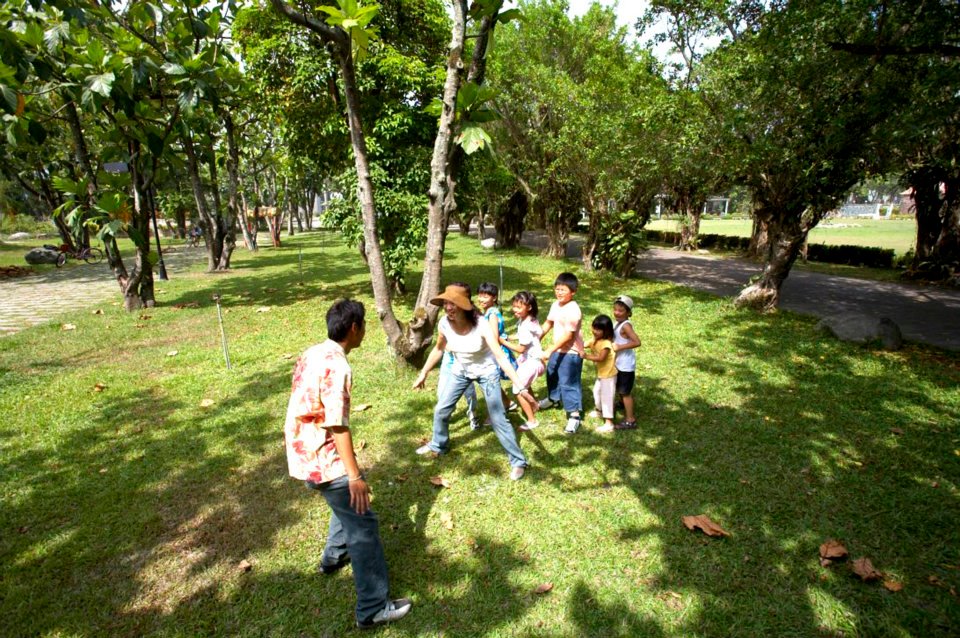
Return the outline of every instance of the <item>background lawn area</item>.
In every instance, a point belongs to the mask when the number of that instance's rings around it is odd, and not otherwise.
[[[910,219],[873,220],[869,219],[830,219],[822,222],[810,232],[809,242],[831,245],[854,245],[894,249],[897,255],[903,255],[913,247],[916,239],[916,222]],[[748,219],[704,219],[701,223],[700,233],[750,237],[753,223]],[[678,231],[678,222],[672,219],[650,220],[646,227],[652,230],[671,231]]]
[[[414,598],[413,613],[378,636],[956,636],[960,630],[960,358],[916,345],[893,354],[850,346],[814,332],[813,320],[783,312],[769,317],[735,310],[722,299],[661,283],[583,274],[578,298],[588,321],[622,292],[636,299],[634,322],[639,335],[636,431],[599,436],[590,422],[574,437],[562,434],[562,411],[546,412],[540,428],[520,438],[532,465],[523,481],[510,483],[505,455],[489,429],[470,432],[462,410],[454,414],[451,453],[439,459],[419,459],[413,451],[430,430],[436,371],[424,393],[407,390],[416,374],[392,359],[374,312],[367,271],[355,251],[330,235],[309,232],[254,255],[238,248],[230,274],[203,275],[201,266],[156,285],[160,306],[132,316],[120,310],[118,297],[63,317],[78,328],[63,332],[57,322],[0,339],[0,611],[5,636],[339,636],[353,633],[351,568],[329,578],[316,572],[328,515],[321,498],[287,477],[281,430],[295,356],[324,337],[323,313],[338,296],[363,299],[370,314],[366,342],[354,354],[354,403],[373,406],[352,419],[379,513],[394,595]],[[520,288],[538,293],[544,318],[557,272],[577,268],[524,251],[491,253],[451,233],[445,257],[445,280],[497,281],[500,255],[507,297]],[[866,555],[902,592],[855,579],[847,565],[820,567],[817,547],[830,537],[844,542],[854,559]],[[683,528],[681,515],[707,514],[733,536],[715,540]],[[224,370],[213,293],[222,293],[233,371]],[[585,405],[594,376],[589,363],[584,372]],[[437,474],[452,482],[447,490],[430,485]],[[305,263],[302,283],[296,267],[300,247]],[[548,594],[533,593],[541,583],[553,583]],[[419,274],[413,271],[407,286],[416,292]]]

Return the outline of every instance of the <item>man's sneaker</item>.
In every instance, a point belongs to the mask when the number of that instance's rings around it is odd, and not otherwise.
[[[528,421],[520,426],[519,429],[525,431],[529,431],[534,429],[539,426],[539,422],[535,420],[533,421]]]
[[[388,601],[383,609],[376,613],[371,619],[364,621],[357,621],[357,627],[361,629],[368,629],[400,619],[406,615],[410,610],[413,602],[406,598],[399,599]]]
[[[325,564],[321,561],[317,569],[324,575],[330,575],[335,573],[341,569],[350,562],[350,558],[348,554],[345,554],[340,557],[336,563],[329,564]]]
[[[525,472],[525,467],[522,466],[512,467],[509,477],[511,481],[518,481],[524,476]]]
[[[581,424],[581,420],[579,416],[570,416],[568,418],[564,432],[571,435],[577,432]]]
[[[544,410],[549,409],[555,406],[558,402],[552,400],[548,397],[547,397],[540,401],[538,405],[540,410]]]
[[[432,453],[436,455],[436,452],[430,448],[429,443],[421,446],[416,449],[416,455],[427,455]]]
[[[475,431],[483,427],[483,423],[475,417],[471,417],[469,424],[470,429]]]

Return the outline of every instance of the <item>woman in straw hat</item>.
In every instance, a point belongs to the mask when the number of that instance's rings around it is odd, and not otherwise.
[[[423,388],[428,374],[440,360],[444,351],[453,353],[454,365],[449,379],[440,395],[434,412],[432,441],[416,450],[417,454],[445,453],[449,446],[449,420],[456,404],[468,386],[475,380],[483,391],[492,427],[507,454],[511,467],[510,479],[518,480],[523,476],[527,461],[517,441],[515,433],[507,418],[502,399],[499,366],[512,382],[519,384],[516,374],[499,345],[498,336],[493,333],[488,323],[479,321],[479,313],[461,288],[448,285],[444,292],[431,300],[432,304],[443,307],[445,315],[439,321],[437,347],[433,349],[413,385],[415,389]]]

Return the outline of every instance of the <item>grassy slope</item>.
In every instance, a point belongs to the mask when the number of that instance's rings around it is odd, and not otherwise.
[[[434,394],[407,391],[414,374],[392,361],[374,317],[364,347],[354,353],[355,401],[373,407],[354,416],[355,438],[366,443],[360,455],[373,485],[395,594],[414,597],[414,613],[380,635],[515,636],[948,636],[960,629],[960,607],[948,588],[960,586],[960,440],[960,368],[957,357],[918,347],[882,354],[816,335],[812,321],[786,313],[767,317],[734,311],[724,300],[659,283],[584,276],[579,300],[587,317],[609,310],[609,300],[622,291],[637,299],[639,430],[604,437],[586,428],[575,437],[563,436],[559,411],[546,413],[545,425],[520,440],[533,465],[523,482],[510,483],[505,455],[489,431],[470,432],[460,411],[452,427],[452,453],[438,461],[416,458],[412,450],[429,431]],[[71,315],[76,331],[43,326],[0,340],[0,613],[6,635],[83,636],[145,635],[339,636],[350,630],[353,595],[350,571],[328,579],[315,573],[328,514],[320,499],[286,477],[281,430],[292,364],[290,357],[323,337],[323,313],[335,297],[358,296],[373,310],[367,274],[355,251],[313,233],[253,256],[238,249],[235,272],[224,275],[186,274],[159,286],[162,305],[138,317],[109,303]],[[899,594],[855,580],[844,566],[824,570],[817,563],[817,547],[835,537],[905,586]],[[527,288],[546,296],[561,265],[526,252],[503,253],[506,291]],[[497,258],[452,235],[445,261],[445,280],[498,281]],[[681,515],[706,513],[734,535],[718,541],[684,529]],[[212,294],[222,292],[233,370],[224,369]],[[304,285],[297,285],[297,247],[304,248]],[[439,474],[453,481],[450,489],[437,490],[428,479]],[[554,590],[540,597],[531,591],[546,581]]]

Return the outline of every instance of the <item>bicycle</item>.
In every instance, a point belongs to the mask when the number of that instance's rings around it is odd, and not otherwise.
[[[84,248],[75,251],[71,251],[62,246],[57,249],[61,252],[57,258],[56,265],[58,268],[63,266],[69,258],[83,261],[89,264],[93,264],[101,262],[104,258],[104,253],[100,248],[92,247]]]

